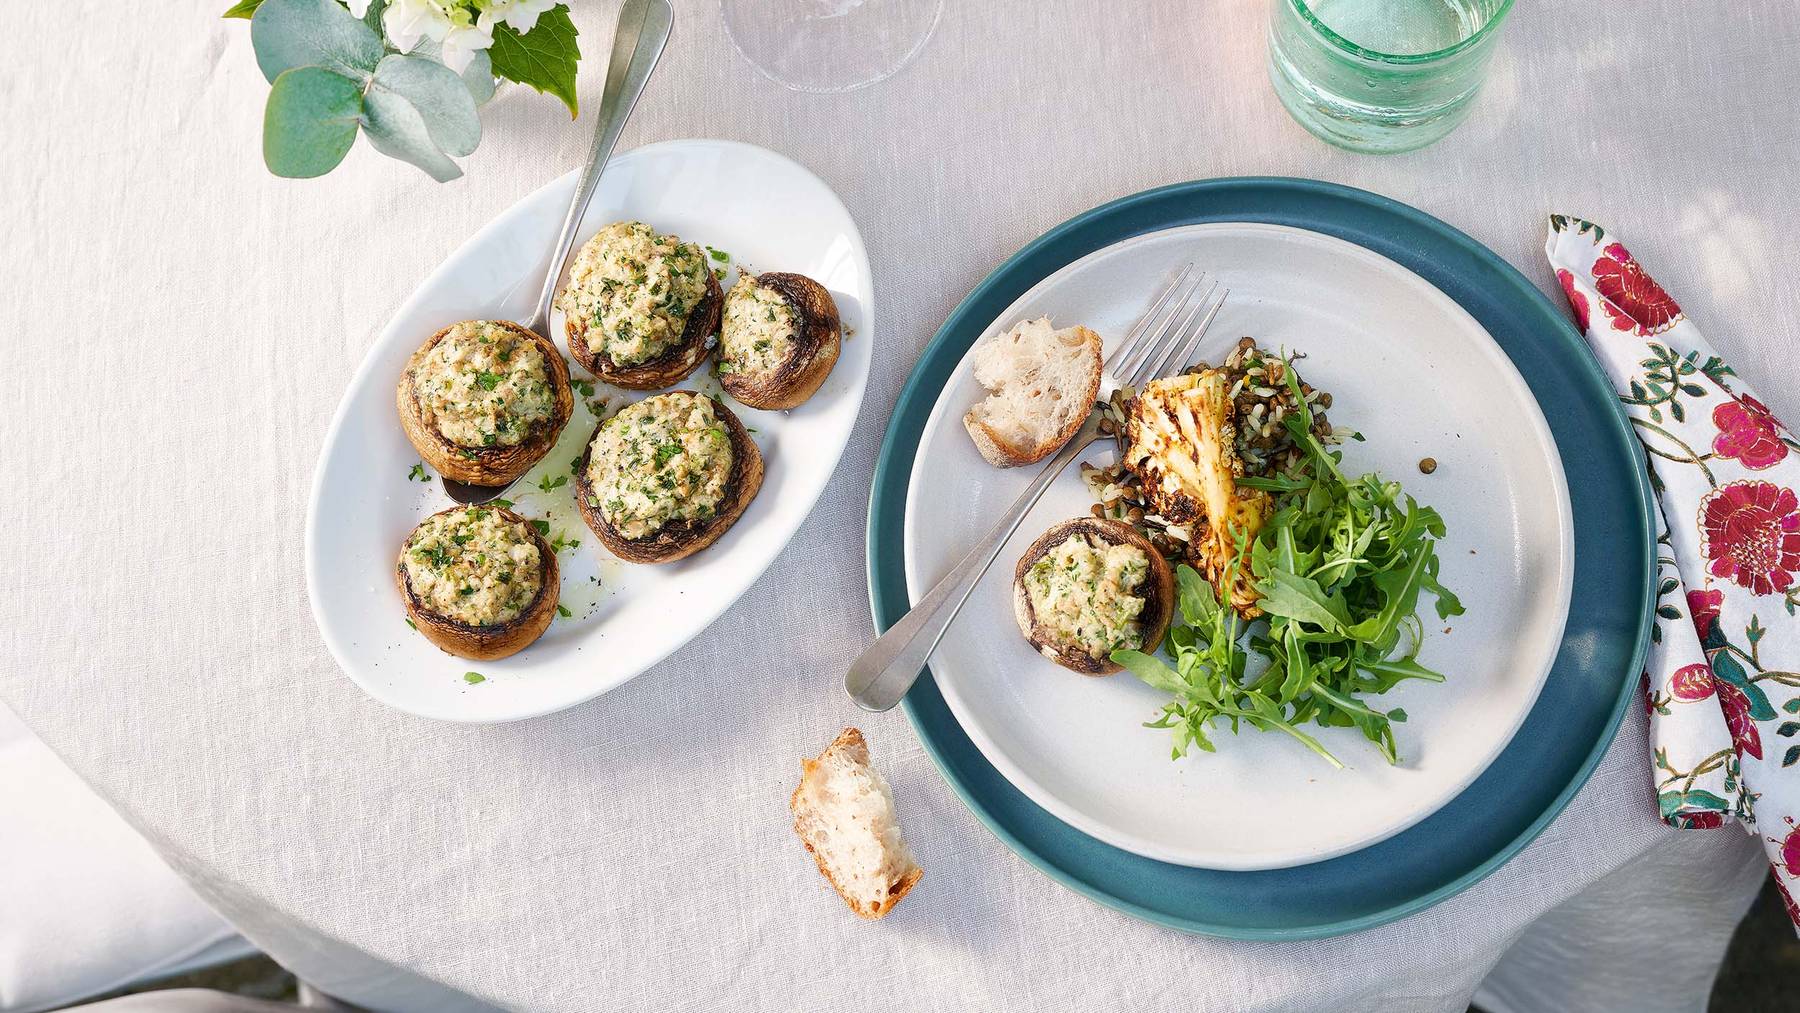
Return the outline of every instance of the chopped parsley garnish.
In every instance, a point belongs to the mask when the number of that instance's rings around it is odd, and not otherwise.
[[[557,606],[557,612],[559,617],[567,619],[572,617],[573,613],[565,606],[559,603]]]
[[[406,618],[404,621],[408,627],[412,629],[416,632],[417,630],[417,626],[411,618]]]
[[[550,526],[548,520],[534,519],[530,522],[540,536],[548,536],[550,531]]]
[[[425,473],[425,461],[420,461],[419,463],[412,466],[412,470],[406,473],[406,480],[409,482],[416,480],[422,482],[427,482],[431,481],[431,476]]]
[[[664,467],[674,457],[682,452],[682,447],[676,443],[667,443],[659,446],[656,451],[656,464],[658,468]]]
[[[568,480],[568,476],[559,475],[553,477],[547,474],[540,479],[537,487],[542,491],[547,493],[552,491],[565,485]]]
[[[500,374],[486,371],[480,371],[476,374],[475,383],[484,390],[491,391],[495,389],[504,377]]]
[[[704,248],[714,261],[725,263],[730,261],[731,257],[729,253],[714,248],[709,245]]]
[[[496,498],[490,501],[495,505],[502,508],[509,509],[514,506],[513,501],[502,498]]]
[[[574,380],[573,385],[578,392],[584,397],[592,397],[594,394],[594,388],[591,382],[580,380]]]
[[[415,557],[429,564],[435,568],[443,568],[451,562],[451,555],[440,545],[435,545],[428,548],[422,548],[415,550]]]
[[[486,681],[486,677],[480,673],[472,671],[464,672],[463,679],[467,684],[474,685]]]

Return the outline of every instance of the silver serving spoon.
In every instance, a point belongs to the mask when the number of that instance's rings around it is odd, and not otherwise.
[[[581,222],[624,125],[633,110],[670,37],[674,15],[668,0],[626,0],[620,11],[592,145],[552,253],[534,315],[524,326],[558,344],[550,331],[550,313],[565,261],[574,243]],[[444,478],[442,483],[448,496],[462,504],[481,504],[502,496],[511,485],[489,487],[468,485]]]

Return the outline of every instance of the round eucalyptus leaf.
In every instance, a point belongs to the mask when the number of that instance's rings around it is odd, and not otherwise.
[[[477,50],[461,76],[478,107],[490,100],[496,92],[497,85],[491,58],[487,50]],[[440,44],[428,37],[420,39],[416,46],[410,51],[411,55],[425,57],[442,62]]]
[[[363,99],[363,127],[371,144],[385,155],[407,161],[424,170],[440,183],[460,177],[461,171],[436,145],[420,112],[410,101],[393,91],[371,87]]]
[[[379,35],[335,0],[264,0],[252,18],[251,33],[258,66],[272,84],[283,72],[297,67],[318,66],[365,83],[381,61],[385,49]]]
[[[481,127],[475,102],[463,80],[442,63],[423,57],[395,53],[385,57],[375,70],[369,93],[387,93],[411,105],[419,114],[433,144],[449,156],[465,156],[473,152],[480,141]]]
[[[473,99],[478,106],[484,104],[492,98],[496,90],[497,82],[493,72],[491,58],[486,50],[475,52],[473,58],[461,76]]]
[[[263,149],[266,165],[275,175],[292,178],[309,178],[323,175],[337,166],[351,147],[359,129],[362,107],[362,85],[357,81],[319,66],[293,68],[280,74],[271,87],[265,111]]]

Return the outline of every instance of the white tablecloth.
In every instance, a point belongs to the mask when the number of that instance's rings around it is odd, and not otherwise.
[[[316,455],[339,395],[383,322],[423,275],[494,214],[579,160],[589,132],[552,101],[513,87],[485,110],[485,137],[463,180],[443,187],[359,144],[342,169],[316,182],[271,179],[258,157],[264,86],[241,23],[216,18],[226,0],[147,6],[73,2],[16,6],[0,88],[6,169],[0,176],[7,403],[0,420],[7,473],[22,477],[0,555],[0,696],[255,941],[333,992],[374,1005],[446,1008],[454,996],[528,1008],[1184,1009],[1457,1009],[1514,938],[1544,914],[1627,985],[1690,950],[1687,1003],[1759,878],[1753,849],[1737,830],[1677,834],[1656,823],[1646,785],[1643,722],[1632,714],[1592,782],[1534,846],[1479,886],[1428,912],[1358,936],[1305,944],[1251,944],[1192,937],[1129,920],[1061,888],[1006,850],[953,798],[898,713],[868,718],[841,696],[839,677],[870,631],[860,547],[871,465],[898,387],[941,319],[988,270],[1039,232],[1096,203],[1159,183],[1230,174],[1294,174],[1358,184],[1420,207],[1471,233],[1553,292],[1539,253],[1545,216],[1560,209],[1611,224],[1781,415],[1796,419],[1800,290],[1789,281],[1800,223],[1790,82],[1800,29],[1786,3],[1520,4],[1473,121],[1424,153],[1379,159],[1330,150],[1288,120],[1264,79],[1264,2],[949,0],[935,39],[913,66],[880,86],[837,96],[790,93],[756,74],[730,46],[709,0],[682,4],[674,41],[623,143],[697,135],[741,139],[790,154],[836,187],[861,225],[875,266],[881,321],[867,402],[837,477],[793,542],[753,590],[772,611],[731,613],[656,670],[590,704],[541,720],[491,728],[440,725],[384,709],[340,675],[311,624],[300,565],[304,506]],[[852,720],[868,731],[927,874],[894,916],[876,925],[851,919],[793,840],[785,804],[799,762]],[[604,54],[613,5],[587,0],[576,13],[586,52]],[[1526,954],[1522,980],[1553,981],[1554,945]],[[598,104],[598,56],[583,74],[588,109]]]

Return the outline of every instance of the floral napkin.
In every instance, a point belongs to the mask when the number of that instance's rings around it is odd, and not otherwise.
[[[1599,225],[1556,214],[1551,217],[1545,252],[1590,345],[1611,377],[1647,454],[1652,484],[1658,496],[1658,604],[1644,692],[1650,716],[1655,786],[1663,820],[1677,828],[1718,828],[1730,819],[1763,840],[1789,915],[1800,929],[1800,828],[1800,540],[1800,445],[1722,360],[1672,298]]]

